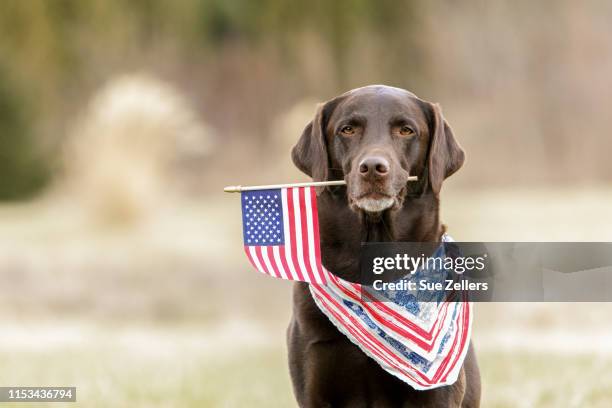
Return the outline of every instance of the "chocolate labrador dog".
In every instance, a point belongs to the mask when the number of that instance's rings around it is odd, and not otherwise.
[[[378,85],[355,89],[320,105],[314,119],[306,127],[292,153],[293,162],[302,171],[317,181],[346,179],[347,187],[328,187],[318,193],[318,207],[322,260],[326,269],[346,280],[358,282],[360,243],[371,241],[439,242],[444,231],[439,218],[440,191],[444,179],[456,172],[464,163],[464,153],[443,117],[439,106],[420,99],[406,90]],[[471,344],[458,379],[454,384],[425,391],[418,391],[385,371],[340,332],[316,306],[306,283],[295,283],[293,294],[293,316],[287,332],[290,371],[295,395],[300,407],[478,407],[480,403],[480,374]],[[420,181],[407,183],[408,175],[417,175]]]

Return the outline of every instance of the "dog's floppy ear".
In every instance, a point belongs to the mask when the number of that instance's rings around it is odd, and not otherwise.
[[[428,103],[430,110],[430,140],[429,155],[427,159],[428,177],[431,188],[435,195],[439,195],[443,181],[448,177],[460,169],[464,162],[465,158],[465,153],[457,141],[450,127],[443,117],[440,106],[437,104]]]
[[[297,143],[293,148],[291,154],[293,162],[299,170],[308,175],[315,181],[326,181],[329,174],[329,159],[326,136],[326,129],[327,123],[332,112],[340,98],[335,98],[327,102],[323,103],[318,106],[314,119],[307,125]]]

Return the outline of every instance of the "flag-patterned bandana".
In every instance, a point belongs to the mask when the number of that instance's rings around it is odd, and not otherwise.
[[[457,380],[470,342],[472,316],[472,303],[465,301],[451,301],[447,300],[423,302],[418,299],[419,293],[375,291],[371,288],[365,288],[361,285],[343,280],[330,273],[327,285],[310,285],[310,291],[318,307],[338,329],[386,371],[419,390],[425,390],[452,384]],[[421,270],[405,278],[411,280],[444,281],[445,272]],[[444,247],[441,245],[434,256],[444,256]],[[445,236],[445,240],[451,239]]]

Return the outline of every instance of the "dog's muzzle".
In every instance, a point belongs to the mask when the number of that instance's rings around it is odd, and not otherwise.
[[[348,181],[349,187],[349,200],[351,208],[369,213],[379,213],[400,206],[403,198],[401,196],[405,182],[401,182],[401,178],[407,178],[408,173],[401,169],[395,172],[389,161],[385,157],[379,156],[369,156],[362,159],[355,170],[351,172],[352,174]]]

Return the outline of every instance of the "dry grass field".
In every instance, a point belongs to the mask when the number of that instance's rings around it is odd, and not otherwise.
[[[100,227],[69,203],[50,197],[33,203],[0,207],[0,274],[3,282],[0,293],[3,327],[0,339],[0,385],[76,385],[78,402],[65,406],[102,407],[235,407],[253,406],[282,407],[294,406],[286,364],[284,330],[290,314],[289,283],[267,278],[249,269],[241,251],[238,197],[218,195],[199,202],[175,203],[145,223],[127,227]],[[608,407],[612,401],[612,304],[481,304],[477,306],[474,339],[482,371],[484,407]],[[566,189],[523,191],[449,191],[445,193],[444,218],[456,239],[521,240],[612,240],[611,232],[601,226],[610,225],[612,216],[606,209],[612,201],[612,190],[601,186],[579,190]]]
[[[77,386],[78,407],[287,407],[294,406],[287,371],[283,339],[284,329],[280,323],[272,325],[244,322],[206,323],[179,325],[104,324],[72,321],[40,324],[20,322],[6,326],[0,361],[4,369],[0,381],[4,384],[56,384]],[[474,335],[484,383],[483,407],[608,407],[612,398],[612,355],[610,351],[610,335],[604,336],[608,345],[601,348],[603,341],[596,341],[597,333],[576,337],[567,329],[555,329],[555,336],[536,335],[538,330],[519,327],[504,332],[513,339],[494,344],[480,323]],[[547,309],[546,314],[570,309],[559,307]],[[547,343],[536,345],[528,344],[536,339]],[[497,313],[508,313],[502,307]],[[480,322],[487,313],[479,315]],[[16,407],[29,405],[20,403]]]

